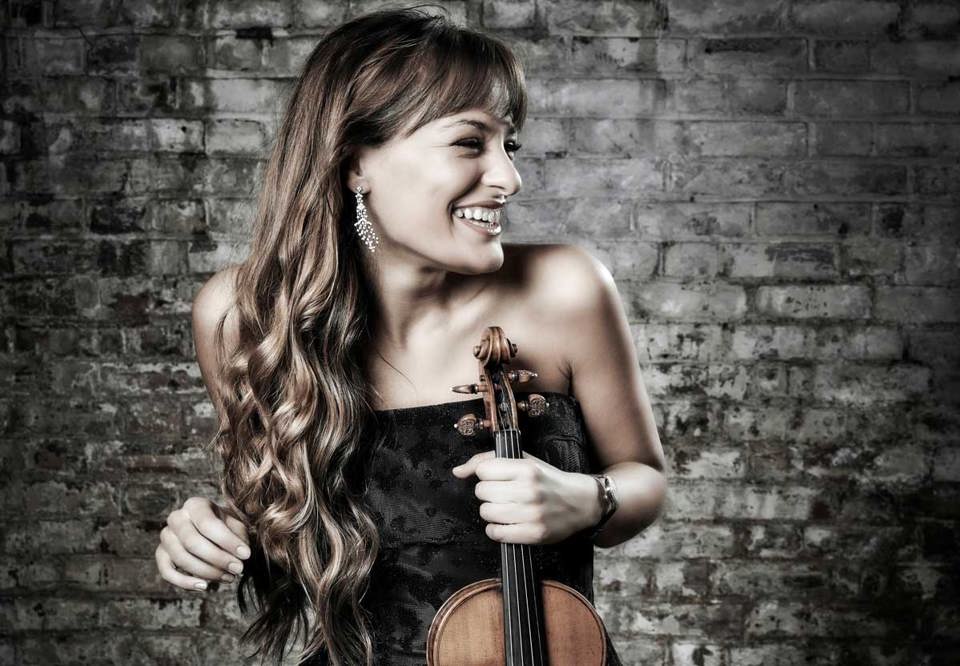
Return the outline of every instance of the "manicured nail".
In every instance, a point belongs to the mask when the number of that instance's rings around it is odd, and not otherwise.
[[[205,582],[198,582],[194,584],[194,587],[201,590],[206,590],[207,588],[207,583]]]
[[[221,577],[221,581],[222,580],[229,583],[234,581],[234,576],[228,573],[224,573]]]
[[[250,556],[251,552],[249,548],[243,545],[237,547],[237,551],[238,555],[242,558],[246,558]]]
[[[241,562],[229,562],[228,567],[233,573],[238,574],[242,573],[243,568]]]

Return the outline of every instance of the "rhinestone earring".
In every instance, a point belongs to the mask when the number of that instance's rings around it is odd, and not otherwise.
[[[357,186],[356,193],[357,219],[355,225],[358,234],[371,253],[375,252],[380,240],[367,216],[367,210],[363,200],[363,186]]]

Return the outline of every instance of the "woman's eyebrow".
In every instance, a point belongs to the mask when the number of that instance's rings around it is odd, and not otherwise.
[[[463,125],[470,125],[487,132],[493,132],[492,128],[486,123],[482,121],[473,119],[462,119],[446,125],[448,128]],[[508,134],[515,134],[517,130],[515,126],[511,123],[503,123],[508,125]]]

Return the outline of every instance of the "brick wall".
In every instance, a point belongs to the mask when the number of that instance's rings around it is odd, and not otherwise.
[[[471,0],[445,3],[453,17],[505,37],[527,65],[532,108],[518,163],[526,190],[512,207],[506,240],[564,240],[585,246],[613,270],[629,315],[669,463],[670,498],[662,520],[627,544],[597,552],[597,604],[627,663],[664,665],[943,664],[960,662],[960,613],[956,575],[960,508],[959,311],[960,4],[949,0],[681,0],[612,2]],[[245,254],[251,203],[286,87],[320,34],[348,17],[379,6],[375,2],[7,0],[5,10],[0,158],[0,216],[3,324],[0,570],[0,663],[240,663],[237,637],[244,625],[227,586],[202,595],[175,590],[157,576],[153,554],[165,516],[191,494],[214,494],[214,469],[202,449],[214,423],[194,359],[189,323],[191,297],[208,274]]]

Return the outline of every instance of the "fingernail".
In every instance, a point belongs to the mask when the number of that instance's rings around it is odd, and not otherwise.
[[[242,558],[246,558],[250,556],[251,552],[249,548],[243,545],[237,547],[237,551],[238,555]]]
[[[462,469],[462,465],[459,465],[452,468],[452,471],[456,472]]]
[[[228,567],[233,573],[240,574],[243,569],[241,562],[229,562]]]
[[[194,587],[201,590],[206,590],[207,588],[207,583],[205,582],[198,582],[194,584]]]
[[[221,581],[222,580],[229,583],[229,582],[233,582],[234,578],[234,576],[228,573],[224,573],[221,577]]]

